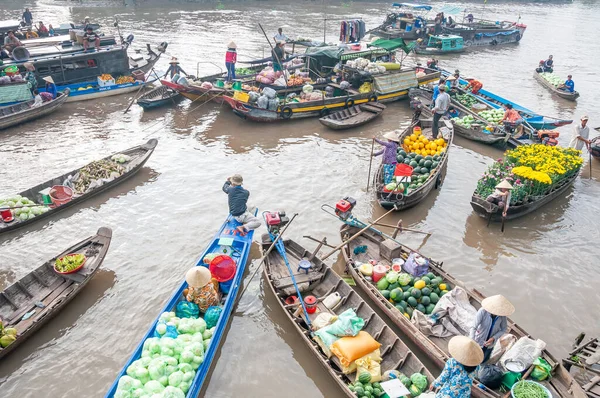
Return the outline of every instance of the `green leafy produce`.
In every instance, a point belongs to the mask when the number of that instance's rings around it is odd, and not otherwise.
[[[400,273],[398,276],[397,280],[398,282],[401,286],[405,286],[409,285],[411,281],[411,277],[409,274],[405,273]]]
[[[412,383],[409,377],[405,376],[404,376],[399,380],[406,386],[404,387],[411,388],[409,387],[413,384]]]
[[[69,272],[74,270],[80,266],[84,262],[86,258],[83,254],[75,254],[73,255],[67,255],[62,258],[58,258],[55,262],[55,268],[60,272]]]
[[[524,380],[521,380],[514,385],[512,391],[515,398],[548,398],[547,392],[537,383]]]
[[[412,383],[418,387],[421,391],[424,391],[428,386],[428,382],[426,376],[420,373],[414,373],[410,378]]]
[[[377,286],[378,290],[382,291],[383,290],[387,290],[387,289],[390,284],[390,283],[386,278],[382,278],[377,282]]]
[[[387,273],[386,278],[389,283],[394,283],[397,281],[399,274],[400,273],[393,271],[391,271]]]

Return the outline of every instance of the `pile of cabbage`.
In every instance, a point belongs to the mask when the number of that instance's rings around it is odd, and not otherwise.
[[[161,336],[148,338],[144,343],[141,358],[133,362],[126,370],[126,374],[120,378],[114,398],[184,398],[194,379],[197,370],[204,361],[204,354],[208,348],[215,328],[208,329],[205,321],[201,318],[177,318],[174,312],[165,312],[160,316],[155,335]]]
[[[472,124],[479,122],[471,115],[465,115],[464,117],[460,118],[456,117],[451,119],[454,124],[464,127],[471,130]]]
[[[544,72],[539,75],[543,77],[542,78],[556,87],[564,83],[563,79],[553,73]]]
[[[487,110],[483,111],[478,114],[480,116],[489,122],[495,124],[499,124],[502,119],[503,119],[504,115],[505,112],[501,109],[490,109],[492,110]]]
[[[346,66],[352,68],[359,70],[363,70],[373,75],[385,73],[387,69],[382,65],[368,60],[363,58],[359,58],[355,60],[351,60],[347,61]]]
[[[45,213],[50,210],[48,207],[42,206],[32,206],[37,204],[33,201],[19,195],[5,199],[0,199],[0,207],[17,208],[12,210],[13,214],[21,220],[24,221],[39,215]],[[28,207],[21,207],[26,206]]]

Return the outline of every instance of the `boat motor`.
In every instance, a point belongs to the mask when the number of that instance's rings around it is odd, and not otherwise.
[[[270,233],[274,235],[278,234],[282,227],[289,223],[290,219],[286,215],[285,211],[279,212],[265,212],[265,220]]]
[[[344,220],[348,219],[351,215],[353,209],[357,203],[355,199],[350,197],[345,197],[337,202],[335,206],[335,213],[340,219]]]

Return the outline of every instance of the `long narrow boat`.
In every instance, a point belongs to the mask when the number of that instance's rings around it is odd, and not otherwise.
[[[106,157],[100,161],[118,165],[111,158],[116,155],[125,155],[129,157],[129,160],[119,165],[122,167],[122,172],[119,176],[107,181],[96,187],[90,187],[84,192],[75,192],[71,200],[60,205],[51,205],[48,211],[42,213],[34,217],[23,219],[15,216],[12,222],[0,222],[0,234],[28,225],[51,216],[65,209],[80,203],[99,193],[109,189],[131,177],[141,169],[153,152],[158,142],[156,139],[151,139],[146,143]],[[42,206],[43,201],[41,192],[49,188],[62,184],[71,177],[71,182],[77,186],[77,177],[84,168],[98,163],[93,162],[89,164],[42,183],[20,193],[19,196],[26,198]]]
[[[56,110],[66,102],[68,98],[70,90],[66,89],[65,91],[59,93],[56,98],[50,101],[46,102],[39,106],[34,108],[32,106],[35,100],[31,100],[0,108],[0,130],[1,130],[39,118],[49,114]]]
[[[366,322],[363,329],[381,344],[380,350],[382,359],[381,366],[381,373],[391,370],[396,370],[408,376],[417,372],[426,376],[430,385],[434,379],[432,375],[418,358],[374,310],[334,271],[294,241],[286,240],[285,245],[287,257],[303,297],[311,295],[319,300],[317,313],[309,314],[311,322],[321,313],[329,313],[336,316],[351,308]],[[333,354],[330,359],[312,338],[313,332],[308,326],[305,317],[295,315],[298,305],[289,305],[285,300],[296,293],[290,293],[290,287],[293,291],[291,278],[282,256],[277,250],[272,250],[265,260],[264,275],[281,308],[310,351],[336,382],[346,396],[355,397],[355,393],[348,388],[348,384],[355,383],[356,371],[344,375],[338,358]],[[321,300],[334,293],[340,294],[341,304],[331,311]],[[299,262],[309,258],[311,263],[310,271],[305,274],[300,270]],[[262,250],[264,256],[272,243],[269,235],[263,235]]]
[[[477,122],[477,126],[473,125],[470,129],[452,120],[455,134],[470,140],[490,145],[496,145],[500,147],[515,147],[522,144],[521,142],[513,138],[511,134],[505,132],[495,125],[492,132],[486,132],[485,127],[489,125],[487,121],[474,112],[468,110],[459,102],[452,98],[451,103],[459,113],[459,117],[461,118],[467,115],[472,115]],[[419,88],[409,90],[409,95],[411,99],[411,106],[416,107],[418,102],[422,116],[426,118],[432,118],[433,114],[431,110],[432,98],[432,91]]]
[[[240,225],[229,215],[209,245],[196,262],[196,266],[206,266],[204,259],[207,255],[229,253],[236,263],[236,271],[227,294],[221,300],[220,306],[222,310],[209,343],[204,353],[204,360],[198,368],[186,394],[187,398],[195,398],[199,396],[213,363],[216,352],[226,334],[226,329],[235,304],[252,245],[253,230],[244,236],[238,234],[236,228]],[[127,368],[135,361],[141,358],[145,340],[153,337],[161,314],[165,312],[174,312],[178,303],[185,300],[184,292],[188,287],[187,282],[183,281],[168,301],[163,310],[152,323],[148,331],[144,336],[108,391],[105,398],[114,398],[118,387],[119,379],[127,374]]]
[[[442,338],[425,334],[392,304],[382,294],[372,282],[368,281],[362,273],[358,271],[358,266],[371,260],[377,261],[383,265],[391,265],[389,257],[381,254],[390,252],[390,241],[381,231],[374,228],[370,228],[343,248],[342,252],[349,271],[360,289],[365,292],[394,324],[404,331],[406,336],[424,352],[435,364],[438,368],[442,368],[449,357],[447,349],[449,337]],[[551,391],[553,398],[584,398],[585,394],[581,388],[560,362],[553,357],[548,351],[544,350],[541,355],[553,368],[552,377],[541,383]],[[435,275],[440,277],[452,287],[460,286],[467,293],[470,304],[476,309],[481,308],[481,301],[485,298],[479,291],[463,288],[464,284],[454,278],[442,269],[442,264],[429,259],[429,271]],[[499,398],[505,396],[502,392],[487,388],[483,389],[479,387],[480,383],[476,380],[471,392],[474,397],[481,398]],[[355,226],[346,224],[341,227],[340,233],[343,241],[363,228],[362,224]],[[508,323],[508,332],[518,338],[530,335],[509,318]],[[407,258],[411,250],[403,246],[396,241],[391,241],[396,248],[401,248],[401,254],[394,252],[394,257]],[[365,245],[367,250],[354,250]]]
[[[166,86],[162,85],[153,89],[139,97],[136,102],[144,109],[151,109],[174,103],[176,99],[180,94],[176,91]]]
[[[470,94],[481,103],[484,104],[491,109],[499,109],[507,104],[511,104],[515,110],[519,112],[524,119],[535,129],[540,130],[549,130],[566,125],[570,124],[574,121],[570,119],[561,119],[540,115],[533,111],[518,104],[483,89],[481,89],[476,95]],[[459,83],[466,86],[469,82],[461,78]],[[442,74],[448,77],[451,73],[447,71],[443,70]]]
[[[523,36],[527,27],[523,24],[505,21],[501,25],[493,23],[487,24],[478,24],[458,23],[451,27],[446,26],[442,27],[442,31],[448,34],[457,35],[463,37],[465,46],[472,48],[484,46],[495,46],[505,44],[514,44],[519,43]]]
[[[138,90],[145,83],[137,80],[132,83],[117,84],[103,87],[97,85],[95,81],[64,85],[56,86],[60,90],[68,90],[71,92],[65,102],[73,102],[89,100],[124,94],[133,92]],[[45,89],[40,89],[40,91],[45,91]]]
[[[551,92],[561,98],[571,101],[575,101],[580,95],[576,90],[572,92],[559,89],[556,87],[542,76],[540,72],[534,71],[533,75],[535,80],[536,80],[543,86]]]
[[[0,292],[0,318],[4,328],[15,328],[17,332],[17,337],[15,341],[5,348],[0,348],[0,359],[15,349],[53,317],[83,289],[101,265],[109,248],[112,236],[111,228],[101,227],[95,235],[81,241],[45,263]],[[54,270],[55,260],[69,254],[82,254],[86,256],[85,264],[79,271],[69,274],[59,274]]]
[[[453,126],[449,121],[444,121],[445,127],[440,127],[440,132],[447,144],[446,150],[441,154],[436,167],[432,167],[428,175],[420,174],[413,174],[412,178],[415,179],[421,177],[416,188],[409,188],[407,193],[392,191],[387,191],[384,182],[383,169],[383,165],[380,166],[375,176],[376,186],[376,196],[379,204],[386,209],[404,210],[416,205],[426,198],[433,189],[437,189],[441,186],[446,170],[448,162],[448,153],[453,141],[454,131]],[[421,127],[423,136],[431,137],[430,121],[421,120],[413,123],[403,131],[399,137],[400,143],[407,137],[412,134],[415,127]]]
[[[600,160],[600,137],[596,137],[590,141],[590,152],[592,156],[596,159]]]
[[[509,220],[518,218],[534,211],[560,196],[571,186],[580,174],[576,173],[560,182],[543,196],[531,198],[527,201],[516,205],[511,205],[508,210],[505,219]],[[502,221],[502,210],[495,204],[489,202],[484,198],[474,193],[471,200],[471,205],[476,214],[488,220],[495,221]]]
[[[319,119],[320,123],[329,128],[335,130],[343,130],[361,126],[371,121],[380,115],[386,107],[384,105],[377,102],[371,102],[366,104],[356,105],[350,108],[332,113]]]

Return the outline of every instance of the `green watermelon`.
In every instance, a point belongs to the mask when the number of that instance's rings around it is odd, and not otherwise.
[[[433,163],[431,160],[426,160],[424,163],[424,167],[429,168],[431,168]]]
[[[439,162],[437,161],[433,161],[431,167],[431,169],[434,169],[438,167],[439,166]]]
[[[412,318],[413,310],[411,307],[407,307],[405,312],[409,315],[409,319],[411,316]]]
[[[419,162],[423,159],[423,156],[421,155],[416,155],[415,158],[416,161]]]
[[[433,161],[438,161],[440,160],[440,156],[439,155],[435,155],[434,157],[433,155]]]
[[[404,376],[400,378],[400,381],[406,386],[404,387],[411,388],[409,387],[413,384],[412,383],[409,377],[405,376]]]
[[[439,295],[437,293],[433,292],[432,292],[429,297],[431,301],[432,304],[436,304],[439,300]]]
[[[441,289],[440,291],[439,287],[435,287],[433,290],[433,293],[435,293],[439,296],[441,293]]]
[[[406,301],[402,300],[396,305],[398,306],[399,304],[402,308],[402,313],[406,309],[408,305]]]
[[[365,385],[365,393],[367,392],[372,393],[373,391],[373,387],[371,385],[367,385],[366,387]]]
[[[404,312],[405,308],[399,303],[395,305],[395,308],[401,312],[402,313]]]
[[[416,298],[411,296],[407,300],[408,305],[410,305],[411,307],[415,307],[419,304],[418,303]]]
[[[420,159],[418,162],[418,163],[420,167],[424,167],[425,166],[425,162],[427,162],[423,159]]]
[[[429,169],[425,167],[421,167],[420,172],[423,174],[429,174]]]
[[[349,386],[348,384],[348,388],[353,392],[355,391],[355,389],[354,385],[350,384]]]
[[[418,387],[413,384],[409,388],[410,393],[412,397],[416,397],[420,395],[421,394],[421,390]]]
[[[405,158],[403,163],[409,165],[412,159],[409,157],[407,157]]]
[[[400,155],[397,155],[396,158],[398,163],[403,163],[404,161],[404,157]]]
[[[361,372],[358,378],[358,382],[359,380],[362,384],[366,384],[370,383],[371,379],[371,374],[368,372]]]
[[[363,397],[364,395],[364,388],[362,387],[356,386],[355,389],[355,393],[357,397]]]
[[[407,156],[407,154],[402,148],[398,148],[400,149],[398,153],[402,156],[405,157]]]
[[[390,291],[390,297],[394,302],[398,302],[402,300],[403,298],[403,293],[401,289],[397,288]]]
[[[418,167],[418,163],[417,162],[413,160],[414,161],[412,161],[408,164],[414,169]]]
[[[443,282],[443,278],[440,276],[438,276],[434,278],[438,281],[439,285],[440,284]]]
[[[408,285],[405,286],[401,286],[401,289],[405,292],[409,292],[410,288],[412,287]]]
[[[382,395],[383,394],[383,390],[379,388],[375,387],[373,389],[373,396],[378,397]]]
[[[436,278],[435,274],[434,274],[431,272],[430,272],[425,275],[431,280],[435,279]]]
[[[396,282],[393,283],[389,285],[387,290],[390,290],[391,291],[400,287],[398,283]]]
[[[428,287],[424,287],[426,288],[421,289],[421,292],[423,296],[429,296],[431,293],[431,289]]]
[[[414,298],[419,299],[421,296],[422,295],[421,290],[414,288],[411,293],[411,294]]]
[[[381,290],[380,292],[383,296],[384,298],[389,299],[390,297],[391,292],[388,290]]]
[[[421,279],[425,282],[426,285],[429,285],[431,281],[431,279],[429,277],[425,276],[424,275]]]
[[[429,297],[426,295],[424,295],[421,299],[421,304],[425,306],[426,308],[431,302],[430,297]]]
[[[424,305],[422,304],[418,304],[416,307],[416,309],[423,313],[426,313],[426,309]]]
[[[377,289],[381,291],[382,290],[387,290],[390,284],[387,280],[386,278],[381,278],[377,283]]]
[[[431,289],[436,289],[434,288],[438,287],[439,283],[437,279],[432,279],[430,285],[433,288]]]
[[[433,159],[434,158],[430,155],[428,155],[425,157],[425,161],[426,160],[432,161]]]
[[[416,153],[412,152],[408,155],[412,158],[414,158],[418,155]]]
[[[410,298],[411,296],[410,292],[406,291],[404,291],[403,294],[403,298],[405,301],[408,300],[409,296]]]
[[[381,389],[381,386],[379,382],[376,382],[372,383],[372,385],[374,389],[376,388]]]
[[[428,315],[432,313],[435,308],[435,305],[434,304],[430,304],[426,306],[426,314],[428,314]]]
[[[441,297],[448,293],[448,291],[446,290],[442,290],[440,294],[440,298]]]

